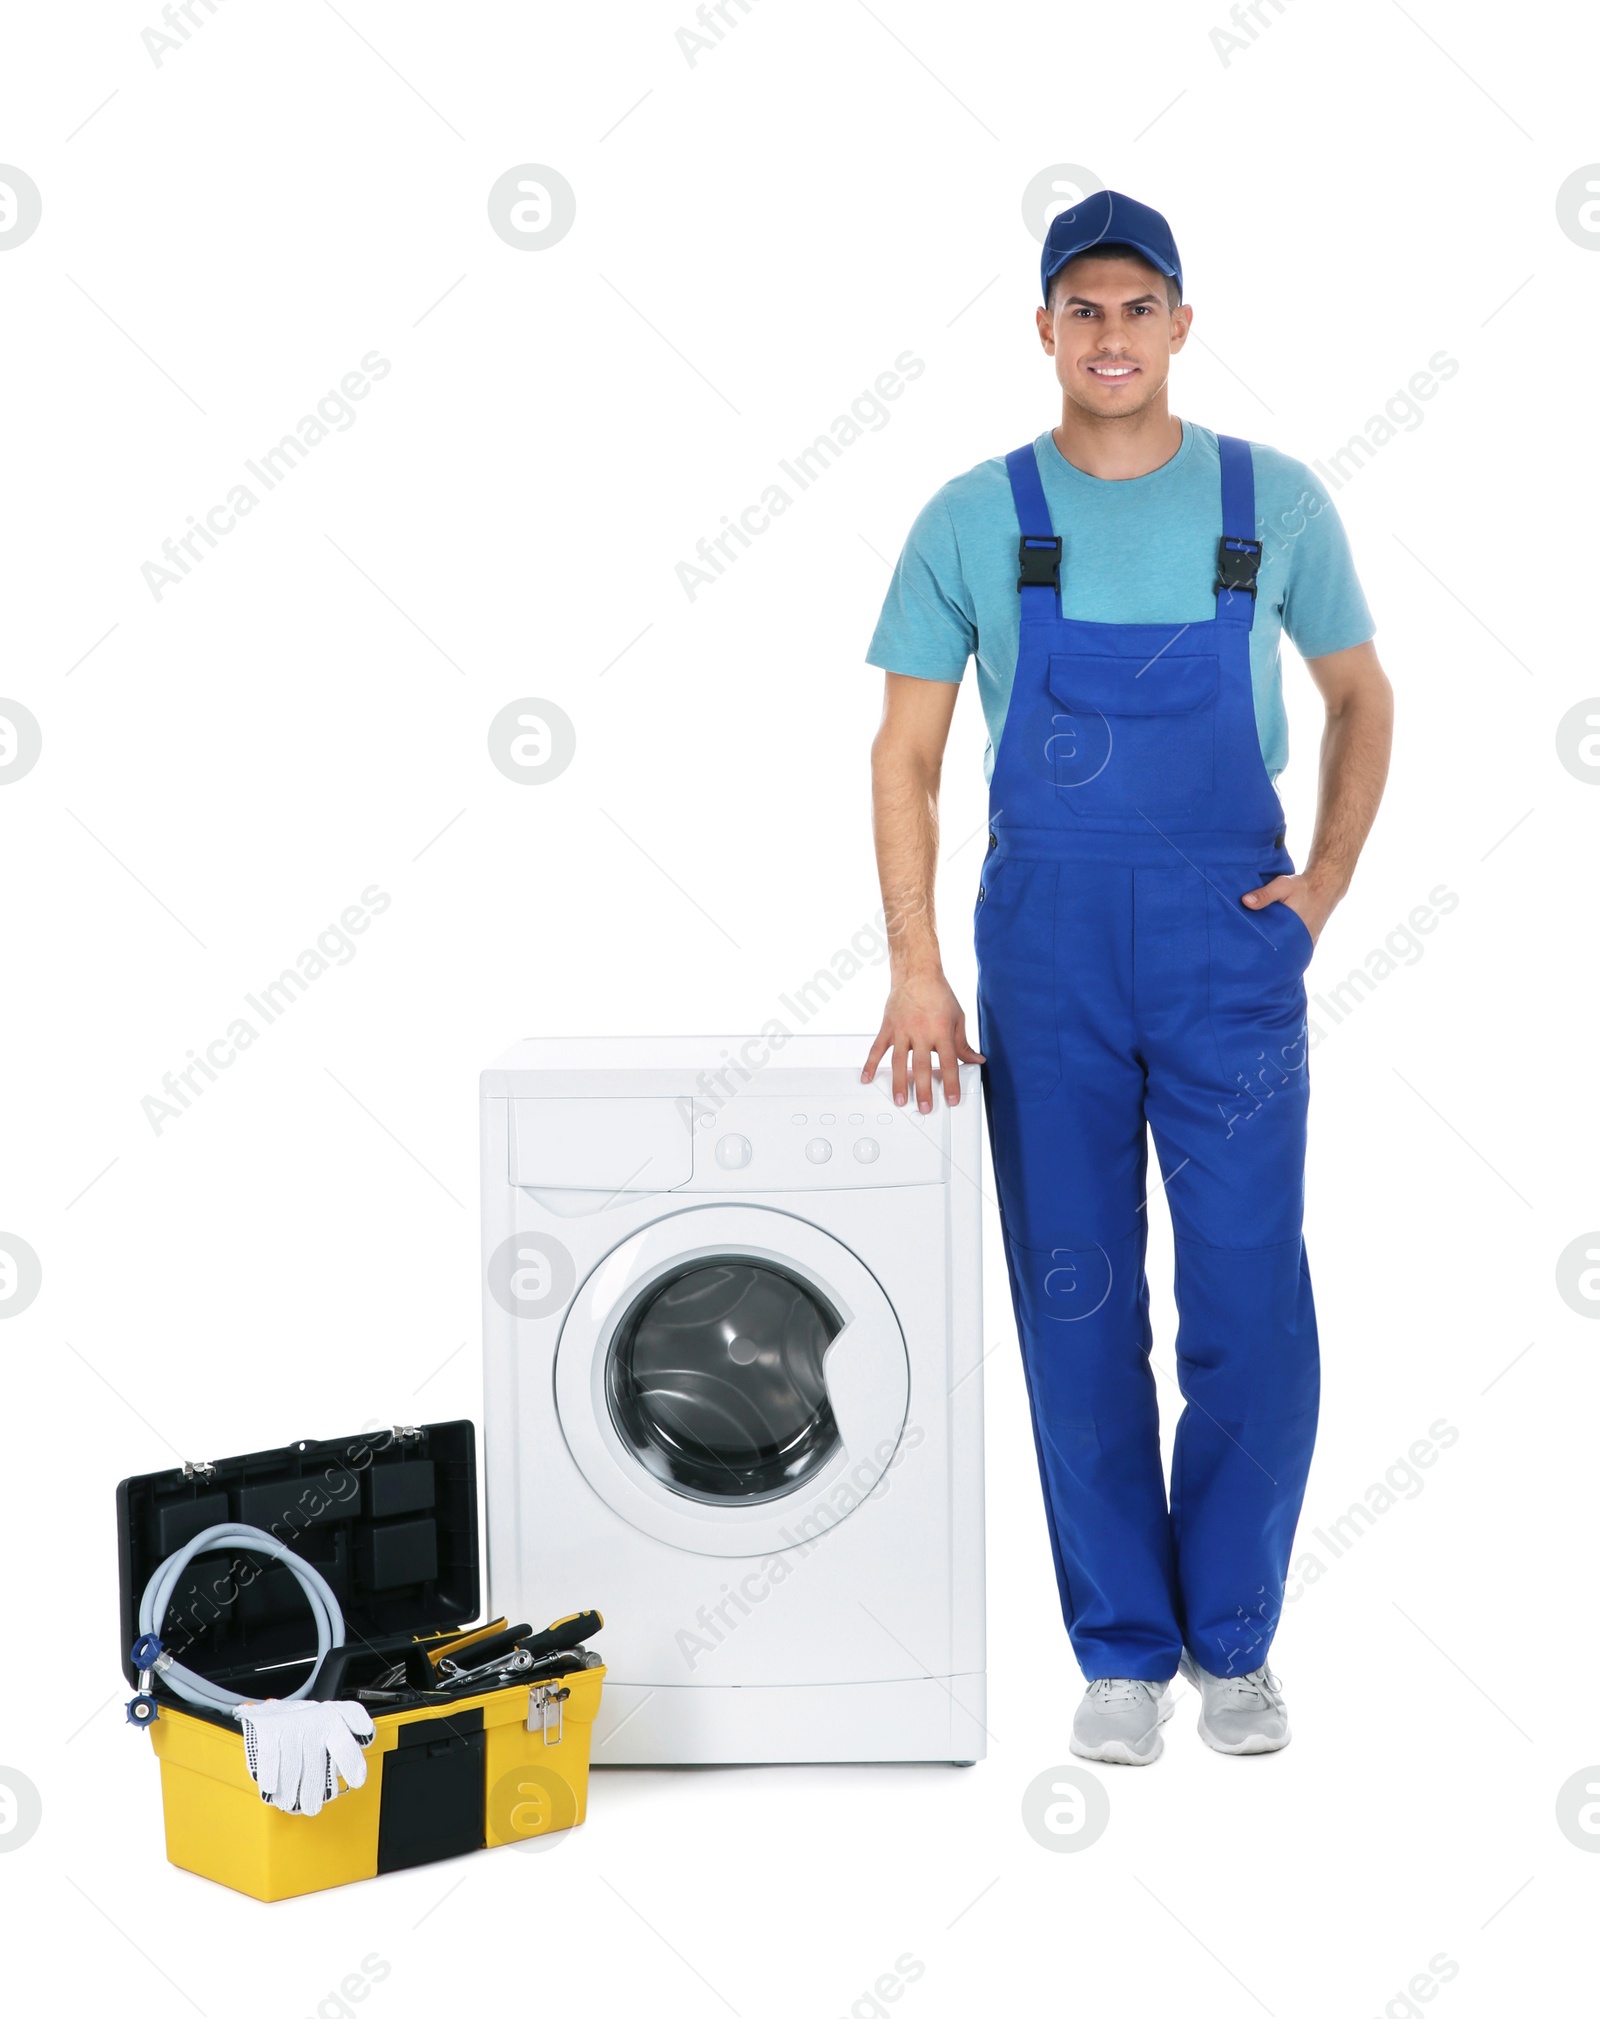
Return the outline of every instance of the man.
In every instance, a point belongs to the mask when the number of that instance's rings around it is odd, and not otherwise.
[[[1192,327],[1176,245],[1159,212],[1106,190],[1055,218],[1044,245],[1038,336],[1063,390],[1059,427],[945,485],[914,522],[867,657],[886,672],[885,708],[872,753],[876,851],[892,942],[891,993],[863,1078],[891,1054],[894,1097],[930,1109],[935,1055],[947,1101],[959,1099],[958,1062],[982,1062],[1003,1232],[1063,1613],[1088,1688],[1073,1721],[1074,1754],[1139,1766],[1159,1757],[1175,1671],[1200,1691],[1200,1736],[1225,1753],[1276,1751],[1290,1738],[1281,1688],[1267,1661],[1313,1445],[1318,1399],[1317,1329],[1301,1230],[1308,1083],[1304,970],[1375,818],[1387,768],[1393,703],[1342,528],[1324,488],[1301,462],[1173,417],[1167,379]],[[981,1055],[942,971],[933,905],[940,765],[967,656],[975,655],[989,736],[990,824],[976,911]],[[1148,1124],[1175,1233],[1180,1418],[1169,1499],[1161,1467],[1145,1272]],[[1294,869],[1274,782],[1288,755],[1277,658],[1281,631],[1299,648],[1326,704],[1317,818],[1304,871]]]

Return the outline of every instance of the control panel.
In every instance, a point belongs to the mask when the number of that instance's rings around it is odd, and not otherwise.
[[[943,1183],[948,1176],[949,1120],[942,1093],[936,1090],[933,1110],[925,1117],[911,1104],[896,1110],[873,1088],[862,1088],[857,1099],[831,1100],[825,1105],[804,1099],[736,1094],[726,1099],[696,1098],[693,1105],[693,1175],[682,1190],[728,1193],[849,1189]]]

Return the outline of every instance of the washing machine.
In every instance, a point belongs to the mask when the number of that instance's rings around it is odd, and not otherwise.
[[[481,1076],[488,1578],[493,1611],[536,1623],[590,1605],[603,1611],[606,1672],[594,1765],[977,1760],[985,1753],[980,1091],[977,1067],[964,1067],[955,1107],[937,1090],[930,1115],[893,1105],[887,1065],[870,1086],[859,1079],[870,1039],[789,1033],[775,1023],[757,1037],[528,1040]]]

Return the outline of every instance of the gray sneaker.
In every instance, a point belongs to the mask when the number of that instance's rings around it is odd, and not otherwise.
[[[1102,1762],[1141,1766],[1158,1759],[1164,1746],[1160,1727],[1173,1713],[1176,1706],[1166,1683],[1125,1678],[1105,1678],[1090,1682],[1074,1717],[1070,1749],[1075,1756]]]
[[[1180,1674],[1198,1690],[1201,1700],[1198,1733],[1210,1748],[1229,1755],[1247,1755],[1277,1751],[1289,1743],[1291,1735],[1280,1683],[1266,1664],[1251,1673],[1232,1677],[1217,1677],[1201,1669],[1186,1649],[1180,1661]]]

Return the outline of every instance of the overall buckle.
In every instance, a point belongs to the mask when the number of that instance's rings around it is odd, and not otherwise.
[[[1023,535],[1019,542],[1019,567],[1018,590],[1042,587],[1060,591],[1060,569],[1063,543],[1061,537],[1045,538]]]
[[[1243,592],[1255,597],[1257,585],[1256,580],[1262,553],[1262,541],[1224,535],[1219,541],[1215,592],[1228,591]]]

